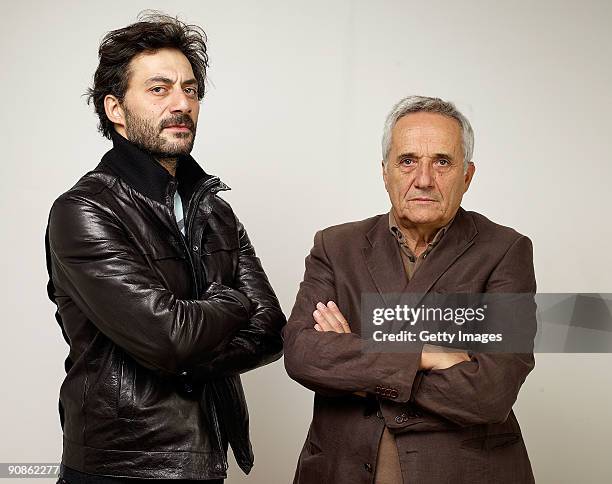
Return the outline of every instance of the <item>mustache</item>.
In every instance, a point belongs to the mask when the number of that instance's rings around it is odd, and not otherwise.
[[[191,118],[186,114],[176,115],[165,120],[160,123],[160,131],[169,126],[178,125],[184,125],[193,132],[195,128],[195,124]]]

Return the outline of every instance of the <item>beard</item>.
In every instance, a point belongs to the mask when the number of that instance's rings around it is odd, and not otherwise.
[[[192,150],[195,139],[196,131],[196,126],[188,114],[180,114],[169,117],[165,119],[157,126],[149,120],[133,114],[124,104],[123,108],[125,113],[126,123],[125,129],[128,140],[155,158],[175,158],[180,156],[189,154]],[[162,137],[162,132],[164,128],[176,124],[183,124],[191,130],[188,132],[168,132],[169,139]]]

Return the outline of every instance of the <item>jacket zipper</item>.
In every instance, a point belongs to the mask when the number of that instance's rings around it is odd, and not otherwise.
[[[201,199],[207,191],[215,185],[221,185],[220,179],[217,177],[212,177],[208,179],[201,182],[194,191],[195,194],[192,198],[193,202],[188,204],[188,218],[186,226],[186,231],[190,236],[189,231],[190,230],[195,216],[195,212],[194,207],[197,207],[199,204]],[[190,242],[192,237],[189,237]]]
[[[218,188],[215,192],[225,188],[218,177],[213,177],[200,183],[194,191],[195,194],[188,206],[188,214],[186,228],[187,237],[190,243],[192,242],[191,230],[196,210],[202,198],[209,190],[212,191],[216,184]],[[212,418],[218,446],[224,473],[228,468],[228,464],[222,443],[221,432],[217,414],[216,405],[214,401],[214,395],[209,398],[212,408]],[[197,287],[197,277],[191,261],[194,279]],[[199,247],[200,251],[203,248]]]
[[[188,262],[191,272],[192,279],[194,283],[192,291],[192,297],[197,298],[198,296],[198,287],[194,264],[191,256],[190,249],[187,244],[186,237],[181,232],[177,222],[174,210],[174,197],[175,193],[171,194],[170,199],[171,217],[174,223],[174,227],[179,239],[180,239],[187,256]]]
[[[185,225],[185,237],[181,232],[174,214],[174,201],[175,189],[170,198],[171,210],[175,228],[186,252],[193,282],[193,291],[192,295],[196,300],[200,295],[200,289],[194,263],[191,253],[191,248],[188,244],[192,239],[190,231],[193,220],[195,216],[195,209],[206,192],[213,186],[220,183],[220,179],[216,176],[201,182],[194,191],[195,195],[192,197],[193,203],[188,204],[188,214],[183,214],[187,222]]]
[[[195,214],[196,209],[204,195],[216,185],[220,186],[218,191],[226,188],[217,177],[213,177],[201,182],[194,190],[194,194],[187,208],[188,213],[183,215],[186,220],[185,229],[185,236],[182,235],[174,214],[174,193],[172,193],[170,203],[175,227],[186,251],[193,279],[195,292],[193,296],[197,299],[200,296],[197,276],[191,253],[191,247],[188,246],[187,242],[192,243],[191,229]],[[212,416],[214,428],[222,462],[224,473],[228,468],[228,464],[222,444],[221,433],[217,415],[216,406],[213,398],[208,398],[212,406]]]
[[[221,432],[216,409],[217,406],[214,400],[214,395],[210,400],[212,407],[212,414],[214,426],[221,458],[223,467],[223,471],[226,472],[229,466],[227,460],[225,456],[225,452],[221,437]]]

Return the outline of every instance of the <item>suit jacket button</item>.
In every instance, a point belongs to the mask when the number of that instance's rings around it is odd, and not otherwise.
[[[398,423],[402,423],[403,421],[403,419],[401,415],[399,415],[395,417],[395,422]]]
[[[372,465],[370,463],[366,463],[365,462],[364,467],[366,471],[371,473],[372,471]]]

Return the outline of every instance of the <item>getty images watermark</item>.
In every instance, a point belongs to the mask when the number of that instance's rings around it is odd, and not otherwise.
[[[525,293],[435,293],[419,294],[413,293],[391,294],[366,293],[362,295],[361,320],[361,334],[366,343],[365,351],[382,352],[421,352],[424,343],[459,351],[524,353],[529,352],[612,352],[612,294],[541,293],[537,294]]]
[[[411,328],[389,333],[383,329],[373,330],[372,339],[377,342],[382,342],[386,341],[399,342],[403,341],[414,342],[418,341],[426,343],[443,342],[449,343],[460,342],[478,342],[487,343],[491,341],[501,341],[503,337],[502,333],[490,334],[492,333],[462,332],[434,331],[422,329],[415,331],[414,327],[423,327],[424,323],[452,322],[460,327],[467,323],[482,322],[486,319],[487,304],[477,307],[428,307],[422,304],[418,307],[414,307],[405,304],[397,304],[392,308],[374,308],[372,312],[372,323],[376,326],[381,326],[386,323],[395,322],[402,322],[403,326]]]

